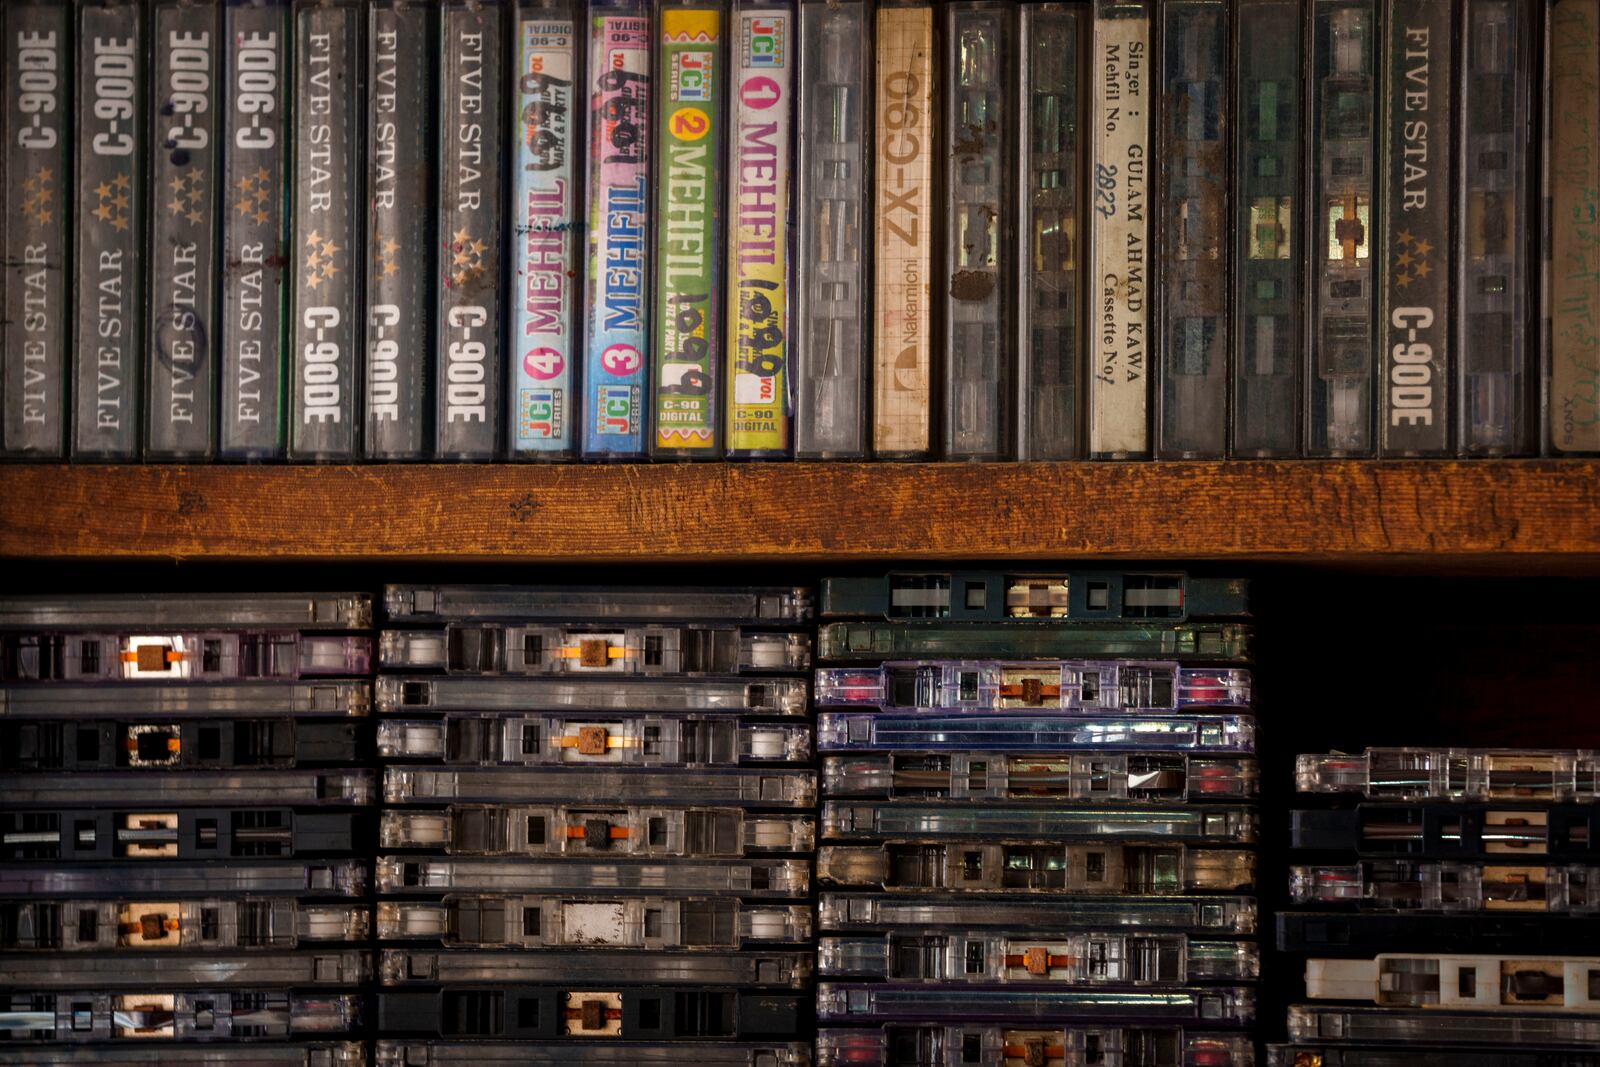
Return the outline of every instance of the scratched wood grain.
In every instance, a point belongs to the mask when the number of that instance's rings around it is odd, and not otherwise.
[[[900,559],[1156,559],[1446,566],[1600,572],[1600,463],[1592,461],[1047,464],[759,464],[583,466],[443,465],[331,467],[15,466],[0,468],[0,557],[45,559],[391,560],[635,562],[884,561]]]

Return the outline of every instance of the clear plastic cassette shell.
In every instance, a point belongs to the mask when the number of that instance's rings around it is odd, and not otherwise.
[[[1291,848],[1312,850],[1353,851],[1364,858],[1402,855],[1417,859],[1539,858],[1588,864],[1600,861],[1600,805],[1554,804],[1535,806],[1449,802],[1409,804],[1365,802],[1344,810],[1297,810],[1290,812]]]
[[[1033,932],[968,931],[957,928],[856,936],[822,936],[818,944],[817,973],[826,978],[885,980],[898,983],[1031,985],[1099,987],[1107,985],[1170,986],[1219,981],[1250,981],[1259,977],[1259,949],[1251,942],[1192,939],[1182,934],[1087,932],[1051,936]]]
[[[370,805],[375,799],[375,771],[360,769],[315,770],[274,769],[213,771],[189,770],[175,772],[109,771],[86,774],[50,774],[40,772],[8,775],[0,786],[0,806],[112,807],[126,810],[142,805],[182,807],[213,804],[240,807],[254,804],[310,807]]]
[[[295,631],[163,631],[138,630],[109,633],[32,632],[0,635],[0,682],[217,681],[248,679],[291,679],[369,674],[372,660],[372,638],[364,636],[334,635],[305,636]]]
[[[745,722],[732,717],[707,715],[583,716],[449,713],[437,720],[386,719],[377,725],[377,746],[380,756],[392,759],[431,759],[454,765],[590,767],[594,766],[697,767],[806,762],[814,749],[811,725]]]
[[[876,1022],[946,1020],[965,1022],[1093,1021],[1190,1022],[1223,1027],[1250,1025],[1256,1016],[1254,991],[1243,986],[1162,990],[1124,988],[1084,990],[1066,989],[977,988],[961,985],[947,987],[895,984],[817,983],[817,1017],[819,1021]]]
[[[813,607],[812,591],[805,587],[686,588],[682,587],[387,585],[383,594],[385,616],[388,621],[427,622],[469,619],[549,621],[564,624],[593,621],[719,621],[773,624],[809,622]]]
[[[757,630],[748,627],[697,625],[673,626],[651,625],[605,627],[595,624],[580,626],[454,623],[441,630],[384,630],[379,639],[379,662],[383,668],[424,669],[466,674],[650,676],[784,672],[804,672],[811,664],[811,641],[806,633]]]
[[[678,895],[691,893],[773,899],[805,897],[810,885],[810,862],[796,859],[653,862],[637,861],[575,863],[567,860],[545,861],[481,859],[432,859],[380,854],[375,865],[376,888],[380,893],[397,895],[430,894],[453,891],[494,893],[635,891]]]
[[[823,795],[836,798],[1020,801],[1024,800],[1129,801],[1240,800],[1256,797],[1259,772],[1254,758],[1192,756],[1186,753],[1039,755],[961,752],[945,754],[906,753],[825,757],[822,766]]]
[[[807,684],[803,679],[775,677],[756,681],[706,678],[680,681],[640,678],[592,679],[577,681],[525,678],[478,678],[459,676],[432,678],[386,675],[376,679],[375,700],[378,711],[389,713],[415,710],[460,711],[587,710],[649,712],[736,712],[780,716],[802,716],[808,711]]]
[[[1143,807],[975,806],[957,803],[867,802],[829,801],[822,806],[821,833],[827,840],[853,840],[906,837],[940,840],[953,838],[1038,839],[1077,838],[1152,838],[1175,842],[1251,843],[1256,839],[1257,817],[1254,808],[1214,805],[1177,808]]]
[[[26,771],[95,773],[114,770],[189,770],[276,767],[286,768],[316,764],[346,765],[367,758],[370,734],[360,719],[327,717],[307,718],[281,717],[222,720],[189,719],[140,721],[82,719],[24,720],[0,718],[0,771]]]
[[[423,988],[385,989],[378,994],[378,1029],[385,1034],[414,1034],[432,1037],[502,1037],[509,1035],[535,1039],[577,1038],[581,1042],[685,1037],[748,1040],[793,1037],[812,1015],[811,993],[782,988],[742,989],[719,986],[618,984],[605,986],[575,978],[566,983],[529,986],[501,986],[436,989]]]
[[[817,657],[821,661],[862,662],[901,659],[996,656],[1053,659],[1124,657],[1139,658],[1173,658],[1188,661],[1245,662],[1250,658],[1252,628],[1243,624],[1186,623],[1165,625],[1023,623],[907,622],[903,623],[825,623],[818,632]]]
[[[671,770],[495,767],[446,770],[392,766],[385,769],[384,796],[389,803],[424,803],[456,800],[490,802],[674,803],[805,808],[816,802],[817,780],[813,771],[702,769],[691,775]]]
[[[799,1043],[776,1044],[674,1041],[669,1043],[619,1042],[599,1044],[565,1042],[403,1041],[386,1039],[376,1042],[375,1067],[611,1067],[680,1067],[687,1062],[702,1067],[812,1067],[812,1046]]]
[[[131,865],[124,863],[84,864],[71,867],[38,863],[0,863],[0,896],[39,896],[55,898],[115,895],[132,899],[221,895],[246,895],[289,894],[335,898],[351,898],[366,895],[370,882],[367,862],[357,860],[320,862],[258,861],[171,863],[155,865]]]
[[[1255,748],[1255,721],[1251,716],[1206,714],[1069,716],[1040,713],[829,712],[818,714],[816,738],[818,751],[911,751],[934,752],[1008,751],[1021,753],[1108,750],[1138,750],[1156,752],[1199,751],[1250,754]]]
[[[207,858],[226,860],[271,856],[287,858],[352,853],[368,832],[362,813],[349,811],[316,811],[270,806],[235,808],[167,808],[152,804],[133,809],[89,810],[60,809],[0,810],[0,861],[52,859],[61,862],[99,861],[112,859],[165,861]]]
[[[1575,803],[1600,802],[1600,751],[1391,748],[1374,748],[1360,754],[1301,754],[1296,759],[1296,784],[1299,792],[1360,794],[1375,800],[1545,801]]]
[[[817,1067],[1034,1067],[1255,1067],[1254,1044],[1248,1035],[1192,1032],[1179,1025],[1086,1025],[1042,1027],[922,1023],[910,1023],[874,1029],[823,1029],[817,1037]]]
[[[1442,1049],[1361,1047],[1347,1048],[1322,1044],[1308,1045],[1267,1045],[1266,1067],[1600,1067],[1600,1052],[1573,1052],[1564,1055],[1535,1050]]]
[[[1255,898],[1218,896],[1106,897],[1099,898],[1070,895],[1005,898],[986,897],[976,901],[947,896],[912,897],[888,894],[823,892],[818,899],[818,923],[823,932],[844,933],[885,930],[923,930],[939,927],[967,928],[1002,927],[1028,930],[1034,937],[1099,929],[1130,929],[1159,932],[1203,932],[1213,936],[1255,934],[1259,915]]]
[[[69,953],[89,951],[186,952],[227,949],[291,949],[306,945],[366,940],[372,912],[366,905],[338,903],[303,903],[293,898],[136,900],[121,898],[77,900],[0,900],[0,950]]]
[[[816,705],[868,705],[891,711],[1003,711],[1017,709],[1057,709],[1065,711],[1127,710],[1131,711],[1175,710],[1188,707],[1249,707],[1251,700],[1250,671],[1240,669],[1183,667],[1173,662],[1091,661],[1054,662],[942,661],[895,661],[876,668],[819,668],[815,675],[814,693]]]
[[[1250,581],[1243,579],[1195,578],[1176,571],[1127,572],[1083,571],[1048,573],[1008,573],[985,571],[939,571],[931,572],[893,572],[883,576],[823,578],[819,617],[966,622],[1121,622],[1182,621],[1191,617],[1246,616],[1250,615]]]
[[[222,955],[154,952],[142,954],[135,961],[121,954],[31,954],[4,957],[3,969],[9,986],[26,989],[229,988],[260,989],[289,986],[307,988],[361,985],[371,977],[371,956],[364,948],[345,950],[321,948],[294,952],[259,952]]]
[[[1193,892],[1238,892],[1252,888],[1256,874],[1255,854],[1244,850],[1189,848],[1179,844],[1132,845],[1119,842],[1002,842],[991,840],[940,842],[910,840],[863,846],[822,846],[815,861],[818,880],[823,885],[894,892],[1015,893],[1097,896],[1118,895],[1168,895]]]
[[[749,903],[727,898],[571,894],[567,895],[475,896],[451,895],[438,902],[387,900],[377,903],[377,933],[380,941],[428,940],[453,948],[535,948],[738,949],[760,945],[805,943],[815,935],[809,906]]]
[[[15,685],[0,687],[0,717],[79,720],[87,716],[187,718],[207,717],[228,718],[294,715],[367,716],[373,707],[370,683],[353,681],[281,682],[110,686],[86,683],[63,683],[48,685]]]
[[[1330,1041],[1340,1044],[1371,1043],[1377,1044],[1458,1045],[1512,1049],[1519,1048],[1574,1048],[1590,1050],[1600,1046],[1600,1018],[1509,1012],[1459,1012],[1439,1010],[1307,1005],[1291,1005],[1288,1012],[1288,1039],[1294,1042]]]
[[[431,849],[452,855],[604,857],[728,857],[812,851],[815,840],[815,824],[809,816],[752,814],[736,808],[695,808],[535,806],[478,807],[461,805],[441,811],[383,811],[378,841],[382,849]]]
[[[385,948],[381,951],[378,972],[380,984],[388,987],[439,984],[451,985],[489,983],[528,985],[581,982],[586,985],[689,985],[802,989],[808,985],[815,969],[811,951],[698,952],[557,950],[491,952]]]
[[[1307,959],[1305,971],[1306,991],[1311,999],[1370,1001],[1380,1006],[1407,1008],[1600,1014],[1600,959],[1549,956],[1447,955],[1388,953],[1369,959]]]
[[[215,1047],[171,1045],[145,1046],[136,1043],[118,1046],[49,1047],[0,1045],[0,1065],[7,1067],[367,1067],[365,1050],[359,1042],[316,1042],[288,1044],[223,1044]]]
[[[362,1025],[362,997],[355,995],[304,995],[289,991],[253,992],[200,989],[179,991],[153,990],[138,992],[85,991],[50,993],[14,991],[0,995],[0,1034],[10,1034],[12,1039],[91,1043],[128,1040],[152,1044],[165,1041],[219,1041],[269,1039],[320,1034],[343,1035]]]
[[[1600,866],[1519,864],[1508,856],[1505,862],[1422,862],[1407,860],[1374,860],[1346,866],[1295,866],[1290,868],[1290,897],[1297,904],[1354,904],[1366,909],[1453,913],[1468,912],[1600,915]]]
[[[373,599],[370,594],[349,592],[317,593],[241,593],[118,594],[114,595],[50,595],[0,598],[0,629],[86,629],[90,630],[125,629],[143,632],[143,629],[282,628],[319,631],[364,630],[373,626]]]

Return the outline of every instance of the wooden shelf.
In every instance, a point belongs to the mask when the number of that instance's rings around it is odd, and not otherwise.
[[[759,464],[584,466],[444,465],[331,467],[23,466],[0,467],[0,556],[16,559],[691,562],[1099,559],[1280,562],[1475,571],[1600,573],[1600,461],[1418,462],[958,464]]]

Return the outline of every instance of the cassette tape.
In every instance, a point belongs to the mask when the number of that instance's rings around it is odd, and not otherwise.
[[[1371,959],[1307,959],[1305,974],[1307,995],[1312,999],[1370,1001],[1384,1007],[1530,1012],[1543,1011],[1600,1015],[1600,959],[1550,956],[1438,955],[1387,953]]]
[[[874,1029],[824,1029],[818,1034],[816,1067],[1018,1067],[1079,1067],[1102,1064],[1112,1067],[1254,1067],[1254,1045],[1248,1036],[1187,1031],[1180,1025],[1137,1025],[1095,1024],[1046,1028],[910,1023]]]
[[[1016,893],[1098,896],[1117,895],[1162,896],[1201,891],[1234,893],[1252,888],[1255,878],[1255,855],[1245,850],[1189,848],[1179,844],[1128,845],[1117,841],[1088,843],[971,841],[950,843],[912,840],[868,846],[824,846],[818,849],[816,869],[819,882],[831,886],[899,892]]]
[[[1195,1022],[1213,1026],[1247,1026],[1255,1020],[1253,989],[1225,986],[1201,989],[1040,989],[951,987],[835,982],[817,983],[817,1017],[820,1022],[879,1023],[901,1021],[947,1020],[965,1022],[1081,1021],[1098,1023],[1119,1020],[1138,1022]]]
[[[925,622],[878,623],[827,623],[819,628],[817,655],[820,661],[869,662],[899,659],[964,658],[991,656],[1049,659],[1128,657],[1133,658],[1172,658],[1190,662],[1249,662],[1253,634],[1249,625],[1192,623],[1144,626],[1120,624],[1063,626],[1057,623],[1006,623],[984,624]]]
[[[1556,805],[1525,808],[1476,804],[1361,804],[1350,811],[1291,811],[1291,847],[1298,849],[1352,851],[1363,857],[1407,856],[1417,859],[1445,859],[1513,857],[1521,858],[1546,857],[1559,862],[1593,863],[1600,859],[1600,805]]]
[[[802,1032],[811,1015],[810,995],[681,986],[659,987],[620,985],[597,989],[585,981],[572,980],[565,988],[538,987],[456,988],[439,991],[385,991],[378,996],[378,1027],[388,1036],[411,1033],[437,1037],[659,1040],[680,1038],[781,1039]]]
[[[817,781],[813,771],[703,769],[690,776],[680,771],[602,770],[577,768],[497,767],[440,771],[418,768],[385,768],[384,795],[389,803],[423,803],[455,800],[497,803],[532,802],[571,802],[626,804],[659,802],[766,807],[805,808],[815,805]]]
[[[50,860],[73,862],[119,859],[164,860],[294,858],[351,854],[363,848],[370,832],[368,820],[353,812],[307,812],[279,806],[164,809],[154,805],[106,810],[0,810],[0,861]]]
[[[1266,1067],[1600,1067],[1600,1053],[1499,1050],[1392,1048],[1343,1048],[1331,1045],[1268,1045]]]
[[[646,676],[802,672],[810,667],[810,638],[804,633],[763,631],[746,627],[698,625],[673,626],[651,625],[612,627],[454,623],[441,631],[385,630],[379,642],[379,663],[386,669],[428,669],[468,674],[584,675],[593,674]]]
[[[809,761],[814,735],[809,724],[747,723],[731,717],[692,716],[591,717],[447,714],[440,720],[388,720],[378,723],[377,742],[379,754],[390,759],[433,759],[456,765],[701,767]]]
[[[945,572],[893,572],[884,576],[823,578],[819,614],[823,618],[861,618],[886,620],[942,620],[956,622],[1000,622],[1013,620],[1098,621],[1183,621],[1194,618],[1250,616],[1250,582],[1242,579],[1192,578],[1181,572],[1116,572],[1082,571],[1049,573]]]
[[[178,681],[229,681],[251,679],[293,679],[370,673],[372,643],[369,637],[339,635],[303,636],[295,631],[256,631],[68,633],[54,631],[0,634],[0,682],[79,682],[139,680]]]
[[[833,798],[986,800],[1161,801],[1251,799],[1257,794],[1258,770],[1254,759],[1193,757],[1183,753],[1103,754],[1057,757],[982,753],[912,754],[825,757],[822,767],[823,794]]]
[[[216,1047],[197,1046],[142,1046],[138,1044],[111,1046],[7,1048],[0,1043],[0,1065],[7,1067],[365,1067],[367,1060],[362,1044],[355,1042],[313,1042],[288,1044],[227,1044]]]
[[[901,661],[874,668],[819,668],[815,675],[815,700],[818,705],[872,705],[884,710],[997,711],[1025,708],[1030,709],[1154,711],[1201,706],[1249,707],[1251,696],[1250,671],[1239,669],[1182,667],[1175,663],[1110,661],[1044,662],[1014,661]]]
[[[376,1045],[376,1067],[550,1067],[678,1067],[687,1062],[703,1067],[812,1067],[812,1049],[809,1044],[793,1043],[780,1044],[680,1041],[660,1043],[599,1041],[593,1045],[580,1042],[468,1042],[379,1040]]]
[[[992,927],[1026,929],[1035,937],[1097,929],[1134,929],[1157,932],[1202,932],[1212,934],[1254,934],[1257,924],[1257,907],[1254,898],[1183,896],[1144,898],[1086,898],[1064,895],[1058,899],[988,897],[976,902],[944,896],[908,897],[876,894],[824,893],[819,897],[818,918],[822,931],[840,933],[887,930],[920,931],[935,927],[979,928]]]
[[[1255,719],[1239,715],[1129,715],[1065,716],[1049,714],[968,714],[861,712],[836,712],[819,714],[815,740],[819,751],[1013,752],[1017,753],[1128,750],[1168,753],[1191,751],[1249,754],[1255,749]]]
[[[1290,1005],[1288,1012],[1288,1040],[1299,1043],[1327,1040],[1343,1045],[1360,1043],[1453,1046],[1462,1045],[1496,1049],[1571,1048],[1590,1050],[1600,1046],[1600,1019],[1514,1012],[1481,1012],[1308,1005]]]
[[[291,990],[255,991],[197,990],[34,992],[13,990],[0,994],[0,1036],[10,1041],[51,1041],[83,1043],[126,1040],[146,1044],[174,1041],[248,1041],[347,1033],[363,1025],[362,997],[357,995],[301,994]]]
[[[576,982],[594,984],[731,986],[740,988],[803,989],[809,984],[815,966],[812,951],[697,952],[556,950],[483,952],[474,950],[384,949],[380,952],[379,980],[386,988],[439,984],[451,986],[484,983],[523,985]]]
[[[383,811],[378,839],[382,849],[433,849],[449,855],[583,857],[598,855],[610,856],[710,858],[811,851],[815,843],[815,824],[809,816],[755,815],[734,808],[574,807],[483,807],[453,806],[443,811]]]
[[[803,944],[814,936],[812,910],[806,905],[753,904],[731,899],[703,897],[651,897],[585,894],[554,896],[447,896],[440,902],[384,901],[377,903],[377,931],[380,941],[428,940],[454,948],[541,948],[738,949],[777,944]]]
[[[370,909],[363,905],[334,903],[310,904],[290,898],[147,900],[120,897],[111,899],[61,900],[0,900],[0,950],[61,953],[128,950],[139,954],[147,950],[184,952],[226,949],[291,949],[306,944],[315,947],[324,943],[365,940],[370,926]]]
[[[371,978],[371,957],[365,949],[343,950],[321,948],[296,952],[263,952],[234,954],[142,953],[135,964],[127,956],[115,954],[28,954],[3,957],[7,983],[15,988],[44,990],[92,988],[99,990],[161,988],[241,988],[250,990],[281,987],[317,988],[359,985]]]
[[[137,865],[118,862],[96,864],[88,863],[67,868],[55,864],[9,863],[0,866],[0,896],[73,897],[163,898],[196,896],[289,894],[333,898],[352,898],[366,895],[370,882],[367,862],[358,860],[311,863],[258,860],[250,862],[210,862]]]
[[[1418,862],[1407,860],[1375,860],[1349,866],[1291,866],[1290,895],[1295,904],[1356,904],[1365,909],[1408,911],[1586,914],[1600,913],[1600,867],[1517,864],[1510,858],[1504,863]]]
[[[770,678],[755,682],[737,679],[700,679],[679,681],[650,678],[622,678],[563,681],[539,678],[478,678],[461,676],[424,678],[388,675],[377,678],[374,702],[381,713],[425,708],[438,711],[594,710],[648,712],[718,711],[780,716],[800,716],[808,713],[807,682],[797,678]]]
[[[488,619],[507,621],[545,621],[569,626],[582,622],[613,623],[618,621],[657,622],[708,621],[778,625],[809,622],[813,608],[812,592],[806,587],[745,587],[731,588],[560,586],[387,585],[382,593],[386,619],[392,622],[434,623],[447,620]]]
[[[1372,748],[1361,754],[1301,754],[1296,761],[1296,788],[1303,793],[1356,793],[1375,800],[1544,801],[1574,803],[1600,802],[1600,752],[1592,751],[1390,748]]]
[[[82,771],[148,769],[239,769],[255,767],[290,768],[315,764],[347,764],[368,758],[370,733],[356,720],[294,718],[238,719],[224,722],[88,720],[78,721],[0,721],[0,771]]]
[[[821,977],[883,980],[897,983],[1035,985],[1098,987],[1107,985],[1176,986],[1197,982],[1253,980],[1259,976],[1259,950],[1249,942],[1192,939],[1180,934],[1071,933],[1051,937],[1037,932],[940,930],[857,936],[823,936],[818,943],[817,970]]]
[[[137,633],[159,630],[238,628],[344,631],[371,629],[373,622],[373,599],[370,594],[349,592],[319,593],[239,593],[48,595],[0,598],[0,629],[11,630],[120,630]]]
[[[1023,839],[1128,838],[1151,837],[1173,842],[1247,844],[1256,840],[1257,814],[1251,807],[1212,805],[1181,808],[1137,807],[981,806],[900,801],[877,803],[828,801],[821,808],[821,833],[828,840],[850,840],[915,837],[931,840],[968,838]]]
[[[158,772],[116,771],[82,775],[37,773],[12,775],[0,787],[0,803],[7,807],[71,806],[117,806],[125,810],[135,805],[191,806],[209,804],[232,805],[267,804],[310,807],[365,805],[374,801],[375,771],[358,769],[331,770],[254,770]]]
[[[379,855],[375,868],[376,887],[381,894],[407,895],[457,891],[493,893],[633,891],[667,894],[715,894],[764,899],[804,897],[810,885],[810,863],[799,859],[688,861],[657,863],[636,861],[575,863],[567,860],[542,861],[479,859],[441,860]]]
[[[230,719],[240,717],[319,715],[366,716],[371,712],[372,698],[370,683],[353,681],[265,682],[230,684],[108,686],[97,684],[12,685],[0,687],[0,718],[62,719],[78,722],[88,716]]]
[[[1416,953],[1600,953],[1600,926],[1591,917],[1574,915],[1460,914],[1285,912],[1277,916],[1278,947],[1282,951],[1328,956],[1374,956],[1400,945]]]

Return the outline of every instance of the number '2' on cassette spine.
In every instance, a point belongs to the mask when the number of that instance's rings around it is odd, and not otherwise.
[[[143,104],[148,61],[147,28],[143,6],[128,0],[97,0],[79,7],[77,124],[76,233],[74,255],[77,300],[74,345],[72,454],[75,458],[105,461],[137,459],[139,450],[140,368],[143,328],[145,170],[148,148]]]

